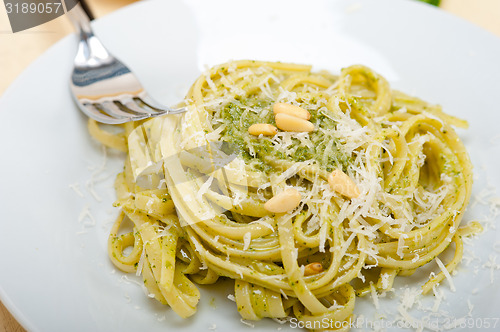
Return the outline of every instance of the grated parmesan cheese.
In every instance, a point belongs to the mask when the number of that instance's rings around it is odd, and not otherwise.
[[[251,234],[252,233],[248,232],[246,233],[245,233],[243,238],[244,244],[243,250],[245,251],[248,250],[249,247],[251,243]]]
[[[248,327],[254,328],[255,326],[255,325],[251,323],[246,320],[245,321],[242,317],[240,320],[241,324],[242,323],[245,325],[250,326]]]
[[[377,292],[373,284],[373,282],[370,282],[370,291],[371,295],[374,305],[377,310],[380,309],[379,301]]]
[[[69,187],[70,188],[79,196],[83,198],[84,196],[85,195],[81,192],[80,188],[80,184],[77,182],[73,184],[70,184]]]
[[[442,262],[437,256],[435,259],[435,260],[437,264],[445,276],[449,283],[451,291],[455,292],[456,290],[456,289],[451,276],[450,274],[443,263]]]
[[[404,240],[408,238],[408,235],[406,234],[401,234],[398,239],[398,245],[397,252],[396,252],[399,257],[402,258],[404,257],[404,253],[403,252],[404,248],[408,248],[409,247],[404,245]]]

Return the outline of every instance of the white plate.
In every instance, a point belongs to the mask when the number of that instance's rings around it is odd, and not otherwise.
[[[156,0],[137,3],[95,22],[95,30],[109,48],[134,69],[153,96],[167,104],[177,103],[204,67],[232,59],[247,58],[311,63],[317,68],[338,72],[341,67],[355,63],[367,64],[388,78],[394,87],[444,106],[445,111],[470,120],[470,129],[460,133],[468,148],[475,167],[474,195],[485,194],[484,189],[500,185],[499,108],[500,40],[492,35],[430,6],[412,1],[397,0],[321,1],[205,1],[201,0],[169,1]],[[86,129],[86,118],[75,108],[69,95],[68,80],[76,47],[76,37],[70,36],[60,42],[31,65],[7,91],[0,102],[2,125],[0,132],[0,237],[0,293],[2,301],[26,329],[34,331],[164,331],[174,329],[181,331],[204,331],[215,325],[218,331],[235,331],[244,329],[234,305],[226,297],[231,290],[227,287],[204,287],[198,314],[183,321],[169,309],[146,297],[139,286],[129,281],[109,263],[106,252],[106,241],[110,224],[117,212],[111,205],[114,199],[112,184],[115,174],[120,170],[122,155],[110,151],[104,168],[102,149],[90,139]],[[453,280],[457,289],[454,294],[445,280],[440,288],[446,296],[440,308],[448,311],[450,323],[472,310],[467,324],[500,326],[498,309],[500,294],[499,263],[493,257],[499,250],[500,231],[490,225],[487,232],[467,246],[467,257],[477,257],[462,264]],[[380,309],[375,311],[371,297],[357,300],[355,312],[370,320],[384,318],[374,323],[383,326],[397,315],[398,295],[380,299]],[[475,204],[466,214],[465,221],[485,219],[495,213],[482,204]],[[414,316],[428,316],[426,309],[434,305],[434,296],[428,296],[409,311]],[[291,330],[290,323],[280,326],[269,319],[255,324],[262,330]],[[423,279],[403,277],[396,287],[408,286],[418,288]],[[102,200],[97,201],[85,184],[95,181],[95,191]],[[79,186],[82,198],[69,185]],[[494,190],[485,197],[494,197]]]

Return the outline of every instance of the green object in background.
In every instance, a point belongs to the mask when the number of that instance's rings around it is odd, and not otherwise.
[[[439,6],[440,2],[440,0],[420,0],[420,1],[428,3],[435,6]]]

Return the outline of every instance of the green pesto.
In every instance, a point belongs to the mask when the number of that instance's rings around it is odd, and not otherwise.
[[[439,6],[440,4],[440,0],[419,0],[421,1],[435,6]]]
[[[298,162],[313,160],[323,169],[330,171],[341,167],[345,172],[352,158],[344,153],[340,142],[334,135],[336,123],[333,119],[314,109],[310,110],[311,116],[310,120],[315,126],[315,130],[307,135],[313,147],[304,146],[298,138],[292,138],[292,144],[286,154],[276,149],[270,139],[256,137],[248,133],[248,129],[252,124],[263,123],[275,125],[274,114],[272,110],[273,101],[250,98],[238,101],[242,104],[263,111],[258,113],[247,110],[236,103],[230,103],[224,106],[220,113],[221,118],[225,121],[225,128],[221,133],[222,140],[235,144],[238,148],[241,156],[244,160],[253,164],[256,169],[268,173],[274,171],[273,166],[266,162],[266,158],[273,160],[284,160]],[[255,151],[255,156],[252,156],[251,151]],[[324,151],[332,151],[325,155]]]

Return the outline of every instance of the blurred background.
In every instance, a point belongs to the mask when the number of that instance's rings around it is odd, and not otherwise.
[[[62,38],[74,32],[73,28],[67,19],[63,16],[34,28],[12,34],[5,7],[0,5],[0,97],[7,88],[26,67],[47,49]],[[500,37],[500,0],[399,0],[403,1],[421,1],[436,5],[441,9],[460,17]],[[99,18],[122,7],[140,0],[85,0],[95,17]],[[0,332],[18,332],[24,330],[9,313],[0,302]],[[168,1],[179,1],[177,0],[164,0]],[[354,4],[357,0],[352,0]]]
[[[0,10],[0,96],[20,73],[34,60],[48,48],[62,38],[75,30],[64,16],[34,28],[13,34],[11,30],[5,9],[1,5]],[[500,0],[399,0],[403,1],[421,1],[438,5],[442,10],[452,13],[488,30],[500,37]],[[119,8],[139,0],[85,0],[95,17],[101,17]]]
[[[74,31],[68,20],[63,16],[34,28],[13,34],[11,30],[5,9],[0,5],[0,96],[21,72],[34,60],[48,48],[62,38]],[[495,34],[500,37],[500,0],[399,0],[403,1],[422,1],[437,5],[443,10],[461,17]],[[140,0],[85,0],[95,17],[101,17],[119,8]]]

